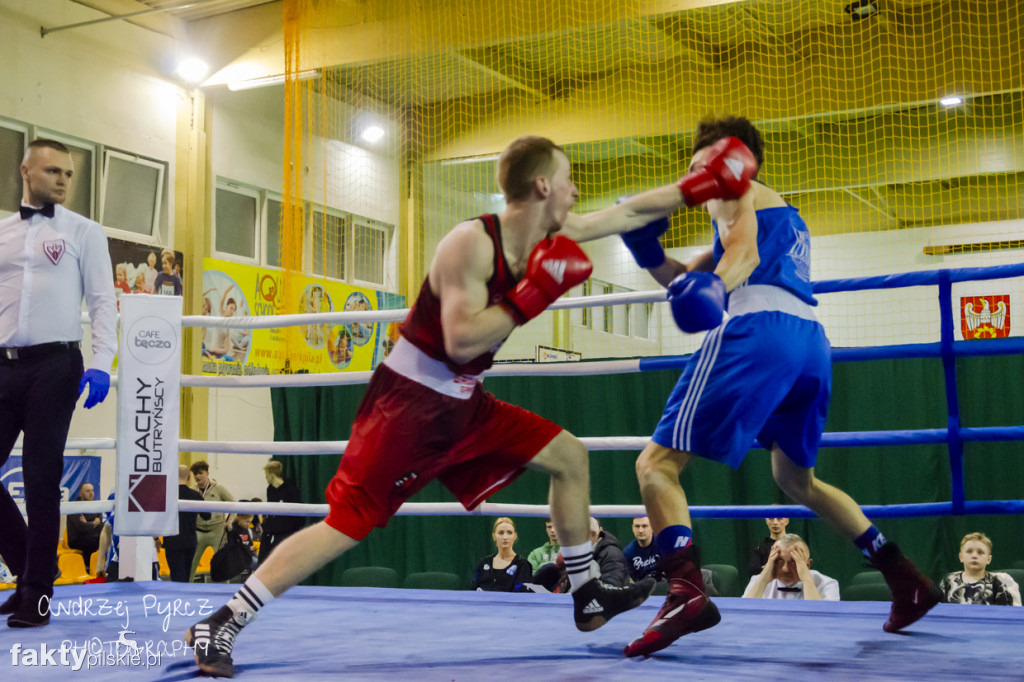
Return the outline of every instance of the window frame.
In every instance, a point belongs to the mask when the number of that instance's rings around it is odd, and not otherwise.
[[[353,214],[324,204],[306,203],[306,225],[310,252],[309,259],[308,274],[312,277],[318,277],[330,281],[351,284],[351,279],[348,274],[352,272],[350,263],[351,257]],[[314,225],[314,217],[317,212],[330,216],[340,218],[343,222],[341,241],[344,251],[340,260],[342,271],[341,277],[335,277],[316,271],[316,237]]]
[[[210,238],[210,253],[213,258],[254,265],[262,265],[262,248],[266,230],[262,230],[264,209],[264,190],[222,176],[218,176],[215,183],[212,200],[212,226]],[[217,194],[219,190],[228,191],[254,199],[256,214],[253,224],[253,247],[255,252],[252,257],[219,250],[217,246]]]
[[[18,163],[12,166],[11,170],[15,184],[19,187],[18,197],[19,205],[21,200],[23,190],[20,172],[20,164],[28,143],[32,138],[32,127],[26,124],[6,118],[0,117],[0,126],[8,130],[23,134],[23,139],[21,155],[18,159]],[[19,209],[16,207],[6,215],[10,215]],[[0,208],[0,212],[4,212],[6,209]]]
[[[164,243],[160,238],[160,228],[163,194],[168,171],[168,163],[115,149],[98,146],[103,159],[99,182],[94,184],[98,198],[97,220],[111,236],[139,243],[153,244]],[[109,163],[111,157],[155,169],[158,173],[157,186],[152,211],[152,218],[149,235],[106,225],[104,219]],[[97,162],[97,156],[94,152],[94,166]]]
[[[355,214],[349,213],[349,226],[346,249],[346,257],[349,262],[345,268],[353,275],[345,280],[353,285],[383,291],[387,277],[387,256],[394,233],[394,226],[384,222]],[[358,226],[380,232],[383,236],[383,246],[380,256],[381,282],[374,282],[357,278],[355,265],[356,257],[356,230]]]

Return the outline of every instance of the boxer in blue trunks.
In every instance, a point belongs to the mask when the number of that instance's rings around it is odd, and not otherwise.
[[[810,278],[810,235],[798,212],[769,187],[754,181],[763,161],[763,139],[747,119],[732,117],[701,122],[696,133],[690,172],[678,183],[633,196],[626,204],[635,213],[665,216],[682,205],[704,205],[714,224],[714,246],[685,264],[666,257],[659,238],[669,225],[666,217],[621,235],[638,263],[666,288],[675,320],[684,332],[709,331],[699,351],[689,360],[650,441],[636,462],[640,491],[656,536],[661,570],[670,582],[670,591],[658,615],[641,636],[625,647],[626,656],[647,656],[666,647],[681,636],[713,627],[721,616],[706,594],[692,535],[688,504],[678,476],[695,455],[738,467],[755,439],[771,451],[773,475],[780,488],[793,500],[810,508],[860,547],[883,574],[893,594],[892,610],[883,629],[894,633],[919,619],[939,600],[935,587],[881,534],[846,493],[816,478],[814,468],[831,392],[831,347],[813,312],[814,300]]]

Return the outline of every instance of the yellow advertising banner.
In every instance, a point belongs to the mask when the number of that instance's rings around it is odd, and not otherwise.
[[[306,372],[315,373],[371,370],[385,358],[398,337],[397,322],[307,325],[289,333],[288,328],[252,329],[205,328],[202,332],[203,375],[251,375]],[[203,314],[220,317],[241,317],[328,312],[397,309],[405,308],[405,297],[325,279],[295,275],[295,300],[284,300],[283,274],[278,270],[208,258],[203,261]]]

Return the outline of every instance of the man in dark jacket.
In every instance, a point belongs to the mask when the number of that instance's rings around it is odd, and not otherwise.
[[[176,582],[189,582],[189,576],[192,560],[197,546],[196,525],[197,514],[205,520],[210,520],[210,512],[179,512],[179,533],[174,536],[165,536],[162,541],[170,573],[170,580]],[[190,468],[186,465],[179,465],[179,500],[187,500],[202,501],[202,495],[188,485],[190,477]]]
[[[262,535],[260,541],[258,563],[262,564],[270,554],[274,547],[279,544],[286,538],[303,527],[304,523],[303,517],[297,516],[281,516],[265,515],[262,524]],[[296,485],[291,481],[283,479],[283,466],[281,462],[275,460],[267,463],[264,468],[266,479],[268,483],[267,492],[267,502],[300,503],[299,492]]]
[[[82,551],[85,567],[89,568],[92,554],[97,551],[102,527],[102,521],[100,513],[92,514],[68,514],[66,521],[68,546],[72,549]],[[94,501],[94,486],[90,483],[83,483],[80,487],[77,501]]]
[[[594,560],[600,568],[600,574],[604,582],[614,586],[623,586],[629,584],[627,564],[618,539],[611,533],[602,529],[597,519],[592,516],[590,520],[591,539]]]

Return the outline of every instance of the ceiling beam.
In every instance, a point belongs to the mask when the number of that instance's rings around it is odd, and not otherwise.
[[[186,23],[167,13],[161,13],[157,12],[133,17],[127,17],[122,20],[135,25],[173,38],[180,39],[186,36]],[[70,0],[75,3],[98,11],[109,17],[113,17],[154,10],[150,6],[134,0]],[[105,17],[96,17],[101,19]]]

